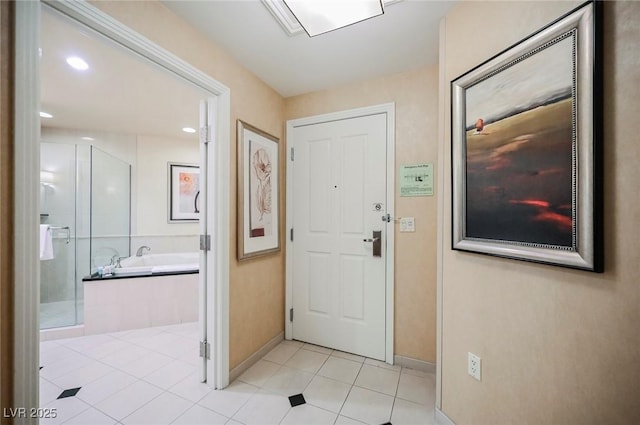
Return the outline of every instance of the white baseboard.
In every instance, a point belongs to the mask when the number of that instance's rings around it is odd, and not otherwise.
[[[268,353],[280,343],[284,340],[284,332],[280,332],[277,336],[273,338],[248,358],[242,362],[234,368],[229,372],[229,383],[233,382],[233,381],[254,364],[259,361],[262,357]]]
[[[84,325],[78,325],[76,326],[65,327],[40,330],[40,342],[70,338],[85,336]]]
[[[443,413],[440,409],[436,408],[435,411],[435,423],[438,425],[455,425],[455,423]]]
[[[398,355],[394,355],[394,364],[413,369],[435,374],[436,372],[436,364],[429,362]]]

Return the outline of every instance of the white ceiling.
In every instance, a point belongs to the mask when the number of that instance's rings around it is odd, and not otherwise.
[[[288,36],[261,0],[210,1],[178,0],[163,0],[164,4],[226,50],[244,66],[285,97],[333,87],[355,81],[406,71],[437,62],[438,54],[439,20],[455,5],[456,1],[404,0],[386,6],[384,15],[341,29],[311,38],[304,33]]]
[[[109,40],[43,6],[41,38],[41,110],[53,114],[51,119],[41,118],[41,124],[45,127],[86,130],[83,135],[93,137],[92,130],[131,135],[150,135],[181,139],[197,140],[197,134],[187,134],[182,131],[182,127],[198,128],[199,110],[199,101],[207,96],[201,90]],[[80,56],[91,66],[87,71],[76,71],[66,63],[66,58],[73,55]]]
[[[439,20],[456,2],[449,1],[402,0],[386,7],[385,14],[349,27],[311,38],[304,33],[289,37],[261,0],[163,1],[167,6],[225,49],[247,68],[285,97],[332,87],[354,81],[401,72],[437,62]],[[43,6],[41,48],[41,98],[42,110],[53,114],[54,119],[42,119],[42,125],[48,127],[87,130],[86,136],[91,136],[90,130],[105,131],[113,133],[153,135],[181,139],[193,139],[198,137],[181,132],[182,126],[198,127],[198,101],[206,95],[202,91],[95,33]],[[65,58],[72,54],[83,57],[90,65],[89,71],[79,72],[66,65]]]

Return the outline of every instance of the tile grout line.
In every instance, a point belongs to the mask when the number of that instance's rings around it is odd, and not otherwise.
[[[362,363],[361,363],[355,378],[349,389],[349,390],[338,412],[338,414],[334,423],[335,424],[340,416],[345,416],[341,414],[345,404],[350,395],[353,388],[362,370],[363,365],[365,364],[366,358],[365,358]],[[349,419],[354,419],[355,421],[354,417]]]
[[[116,337],[111,334],[105,334],[111,339],[99,340],[104,342],[93,347],[91,344],[72,344],[77,347],[70,347],[64,344],[55,343],[48,346],[55,348],[60,347],[71,351],[85,357],[95,364],[101,364],[110,368],[109,372],[98,377],[85,384],[81,385],[83,387],[114,373],[120,373],[135,380],[124,387],[102,399],[95,405],[88,402],[82,399],[77,399],[88,407],[82,410],[66,420],[69,421],[92,408],[117,422],[117,420],[110,415],[95,406],[99,404],[132,386],[140,381],[144,383],[160,390],[158,394],[140,405],[136,405],[134,410],[133,410],[119,421],[123,423],[127,419],[155,400],[164,395],[173,396],[180,400],[184,401],[187,407],[176,416],[172,423],[176,421],[188,411],[197,406],[212,412],[226,419],[226,423],[233,421],[241,422],[234,418],[258,393],[273,394],[273,395],[282,396],[280,392],[263,387],[272,377],[277,375],[284,368],[290,369],[300,373],[308,373],[311,377],[302,390],[302,394],[309,389],[312,382],[318,377],[325,379],[331,382],[349,385],[345,398],[343,399],[336,412],[314,404],[306,403],[314,408],[327,413],[336,415],[335,419],[332,423],[337,423],[340,416],[359,421],[361,420],[342,414],[347,401],[352,393],[354,387],[382,395],[394,397],[393,398],[389,415],[389,420],[393,415],[398,399],[424,406],[424,404],[415,402],[398,396],[400,387],[401,380],[406,368],[400,365],[398,369],[390,368],[380,364],[371,362],[367,363],[368,358],[363,357],[361,362],[357,359],[341,357],[335,354],[338,350],[331,350],[327,353],[310,349],[303,344],[296,347],[291,354],[281,363],[277,363],[271,360],[264,359],[264,356],[260,359],[274,366],[278,366],[277,370],[271,375],[261,385],[257,385],[237,379],[238,381],[257,389],[229,416],[223,414],[204,405],[200,404],[211,392],[211,391],[199,396],[195,389],[193,393],[196,397],[191,397],[191,391],[187,392],[190,398],[188,399],[173,391],[173,388],[185,382],[192,377],[193,373],[191,373],[174,382],[167,388],[162,387],[146,380],[146,377],[159,371],[175,362],[180,362],[193,367],[193,363],[183,359],[184,355],[177,356],[165,354],[155,348],[150,348],[139,341],[135,342],[118,337]],[[104,344],[108,344],[115,341],[120,341],[128,345],[119,348],[108,354],[109,355],[123,352],[128,349],[141,349],[167,357],[171,359],[169,363],[161,366],[141,377],[133,375],[121,368],[143,358],[145,354],[120,366],[115,366],[103,361],[104,356],[99,359],[86,355],[86,349],[94,349]],[[355,384],[361,376],[365,364],[373,368],[390,371],[398,375],[398,377],[393,394],[385,393]],[[353,362],[359,365],[353,381],[349,384],[330,377],[324,376],[319,374],[331,358]],[[304,349],[306,353],[311,352],[326,356],[313,372],[286,365],[290,360]],[[179,333],[176,331],[186,331],[182,329],[176,329],[172,331],[164,329],[145,337],[139,338],[143,340],[157,336],[161,337],[171,336],[191,339],[188,335]],[[293,409],[290,404],[279,423],[282,423],[286,417],[290,414]],[[56,388],[60,388],[58,385],[46,378],[41,377],[39,378]],[[81,368],[77,368],[65,373],[59,377],[62,377],[72,374]],[[129,335],[137,330],[134,330],[121,336]],[[414,375],[419,379],[424,380],[423,376]],[[87,366],[91,364],[87,362]],[[80,348],[85,345],[85,348]]]
[[[167,365],[162,366],[146,375],[142,377],[138,377],[127,372],[115,366],[102,361],[102,359],[97,359],[89,356],[83,351],[76,347],[70,347],[65,344],[55,343],[59,347],[63,347],[87,358],[90,360],[108,367],[112,370],[80,386],[83,387],[103,378],[113,372],[119,372],[129,376],[135,379],[134,381],[114,393],[109,395],[95,404],[92,404],[80,398],[76,399],[89,407],[66,420],[70,420],[89,410],[90,408],[94,408],[95,410],[120,423],[120,421],[97,407],[98,404],[131,386],[140,381],[158,389],[161,391],[159,394],[138,407],[128,415],[121,420],[123,420],[165,393],[176,397],[186,401],[192,403],[182,414],[194,406],[198,402],[194,402],[170,391],[170,389],[165,389],[145,380],[144,377],[149,376]],[[179,358],[168,356],[156,350],[139,345],[129,341],[123,341],[133,345],[170,358],[173,361],[180,361]],[[163,330],[154,334],[157,335],[164,333],[176,335],[177,334]],[[39,377],[56,387],[61,388],[56,384],[43,377]],[[59,376],[61,377],[74,372],[81,368],[77,368]],[[110,334],[106,335],[117,340],[122,340]],[[184,379],[176,383],[176,385],[181,382],[189,377],[185,377]],[[142,356],[131,361],[136,361],[143,357]],[[49,404],[54,403],[56,400],[52,400]],[[123,350],[115,350],[119,352]]]

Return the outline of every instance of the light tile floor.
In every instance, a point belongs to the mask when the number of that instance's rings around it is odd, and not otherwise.
[[[41,342],[40,404],[43,409],[56,409],[57,417],[41,419],[40,424],[74,424],[78,425],[123,424],[178,424],[182,425],[221,424],[267,425],[360,424],[427,425],[434,424],[435,374],[390,365],[374,360],[296,341],[283,341],[224,390],[215,391],[198,381],[198,328],[196,323],[184,324],[45,342]],[[289,397],[301,393],[307,403],[292,407]],[[58,399],[62,391],[80,388],[75,395]]]

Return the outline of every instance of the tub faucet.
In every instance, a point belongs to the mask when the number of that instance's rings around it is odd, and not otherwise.
[[[121,257],[117,254],[111,258],[111,262],[110,264],[116,268],[120,268],[122,267],[120,261],[121,263],[121,260],[126,258],[128,257]]]
[[[139,247],[136,253],[137,258],[138,257],[140,257],[143,255],[144,255],[146,249],[147,252],[151,250],[150,247],[146,246],[142,246],[140,247]]]

